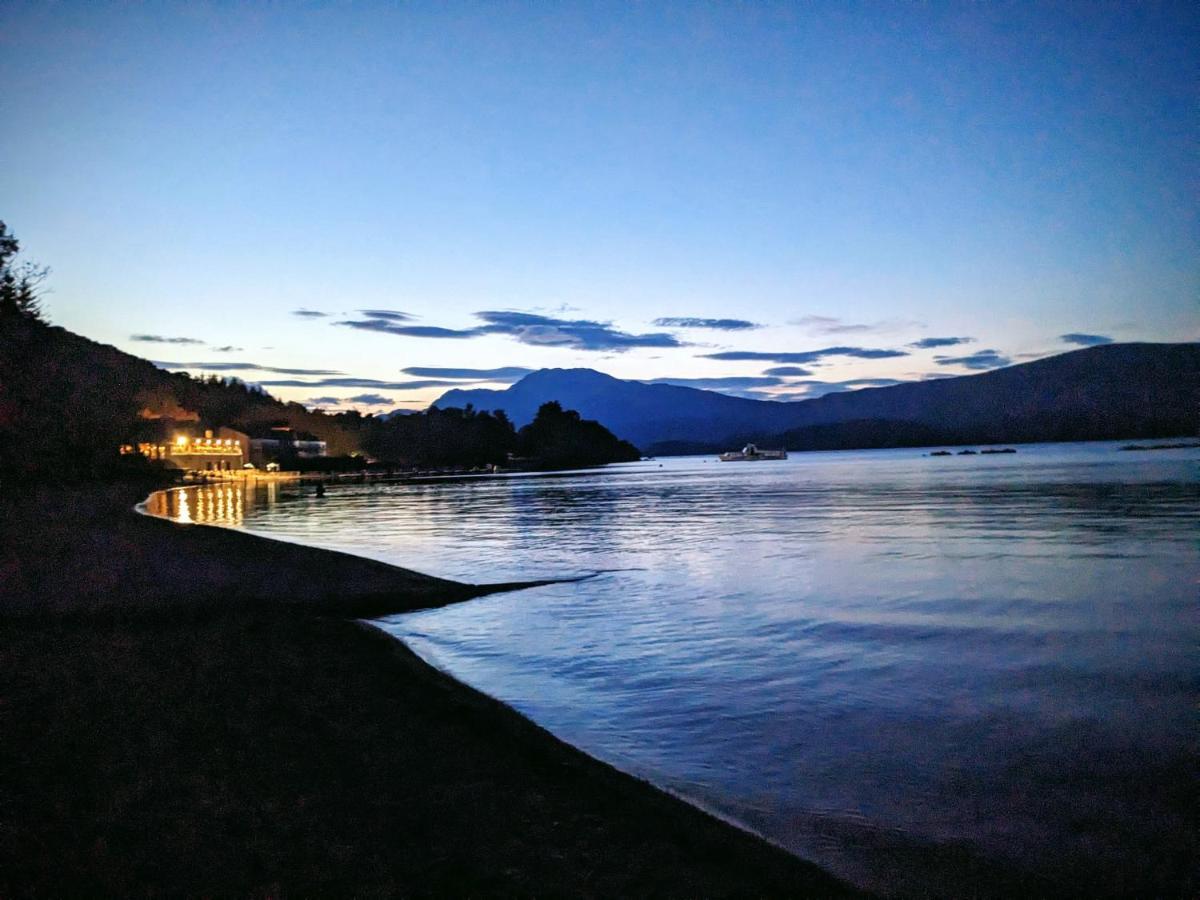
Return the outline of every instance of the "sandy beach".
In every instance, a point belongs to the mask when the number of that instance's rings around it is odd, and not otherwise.
[[[0,895],[169,894],[295,895],[838,896],[853,892],[824,872],[571,748],[505,706],[438,673],[397,642],[355,619],[461,601],[512,585],[458,584],[359,558],[202,526],[180,526],[133,512],[147,485],[41,489],[4,499],[0,511],[0,725],[6,738],[0,744]]]

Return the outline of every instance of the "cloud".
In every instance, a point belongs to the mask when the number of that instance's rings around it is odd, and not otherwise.
[[[392,399],[383,395],[376,393],[365,393],[347,397],[347,402],[363,405],[379,406],[392,404]]]
[[[260,386],[269,387],[369,388],[379,390],[414,390],[432,387],[461,387],[463,382],[432,379],[428,380],[390,381],[346,376],[326,378],[311,381],[288,379],[259,381]]]
[[[610,322],[562,319],[526,312],[503,310],[499,311],[481,311],[474,314],[485,324],[465,329],[456,329],[433,326],[417,326],[398,324],[393,320],[382,318],[340,321],[337,325],[363,330],[409,337],[444,339],[467,339],[492,335],[508,336],[524,344],[538,346],[556,346],[579,350],[620,352],[637,347],[679,347],[688,346],[673,335],[665,333],[631,334],[614,329]]]
[[[293,310],[291,314],[298,317],[315,318],[319,318],[328,317],[330,314],[324,312],[302,308]]]
[[[252,363],[215,361],[189,362],[152,361],[155,366],[170,370],[191,370],[195,369],[215,372],[220,371],[252,371],[279,374],[313,376],[333,376],[345,374],[336,370],[285,368],[265,366]]]
[[[1094,334],[1078,333],[1070,333],[1061,335],[1059,339],[1066,343],[1086,347],[1103,345],[1113,343],[1114,339],[1108,336]]]
[[[796,366],[780,366],[765,370],[763,374],[769,376],[808,376],[813,374],[811,370]]]
[[[452,368],[426,367],[409,367],[402,370],[404,374],[421,377],[449,379],[461,379],[467,381],[477,381],[514,383],[535,370],[522,367],[510,366],[490,369]]]
[[[179,345],[203,345],[206,341],[185,337],[168,337],[150,334],[135,334],[130,336],[130,340],[137,342],[157,343]]]
[[[210,348],[212,352],[217,352],[221,353],[230,352],[242,352],[245,348],[228,345]]]
[[[363,320],[352,320],[338,321],[336,325],[362,330],[390,334],[398,336],[447,339],[464,339],[478,337],[483,333],[477,328],[459,330],[433,326],[423,326],[401,325],[385,319],[377,318],[371,318]]]
[[[375,309],[373,310],[359,310],[359,313],[370,318],[383,320],[400,322],[413,320],[418,317],[402,311],[394,310],[389,310]]]
[[[792,320],[789,324],[803,327],[813,333],[830,335],[839,334],[851,334],[888,333],[917,327],[921,327],[921,323],[909,320],[897,319],[882,320],[874,323],[847,323],[839,318],[824,316],[811,315]]]
[[[509,335],[521,343],[538,346],[562,346],[577,350],[622,352],[634,347],[680,347],[686,345],[672,334],[664,333],[631,334],[614,329],[609,322],[560,319],[516,311],[483,311],[475,314],[487,324],[478,329],[484,333]]]
[[[859,378],[832,382],[817,380],[810,380],[787,382],[778,390],[761,390],[755,392],[758,399],[812,399],[832,393],[846,392],[861,388],[872,388],[885,387],[907,383],[905,380],[889,378]]]
[[[959,345],[967,343],[974,342],[975,338],[969,337],[927,337],[906,345],[917,349],[931,349]]]
[[[833,386],[827,390],[823,390],[810,386],[787,386],[777,389],[760,389],[748,390],[738,395],[750,399],[780,402],[788,402],[814,399],[825,394],[849,390],[843,387]]]
[[[886,378],[857,378],[839,381],[808,380],[789,383],[795,385],[801,385],[814,389],[826,391],[839,390],[852,390],[858,388],[873,388],[893,386],[906,383],[904,379]]]
[[[850,387],[884,387],[897,385],[906,383],[903,379],[885,378],[857,378],[834,383]]]
[[[1061,354],[1061,350],[1047,350],[1043,351],[1014,354],[1014,358],[1029,361],[1040,359]]]
[[[818,350],[801,352],[773,352],[727,351],[701,355],[705,358],[726,361],[760,361],[787,364],[811,363],[829,356],[844,356],[862,359],[880,359],[902,357],[910,355],[907,351],[850,347],[829,347]]]
[[[681,317],[662,317],[654,320],[653,324],[658,327],[673,328],[697,328],[733,331],[757,329],[763,326],[756,323],[739,319],[724,319]]]
[[[724,391],[737,391],[755,388],[781,385],[785,383],[781,378],[773,377],[735,377],[697,378],[672,378],[668,377],[642,380],[645,384],[664,384],[709,390]]]
[[[967,356],[955,357],[935,356],[934,360],[939,366],[960,365],[971,370],[987,370],[1010,365],[1012,360],[993,349],[986,349]]]
[[[355,404],[370,406],[393,406],[404,403],[419,403],[423,401],[403,400],[398,400],[375,393],[365,393],[344,398],[332,396],[321,396],[309,398],[304,404],[310,408],[319,407],[340,406]]]

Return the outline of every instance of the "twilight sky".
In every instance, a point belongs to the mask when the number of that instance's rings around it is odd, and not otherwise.
[[[443,3],[298,5],[9,3],[0,12],[0,213],[31,258],[53,268],[45,305],[52,322],[144,357],[260,382],[287,400],[374,409],[424,406],[452,384],[504,386],[531,368],[588,366],[625,378],[672,380],[758,397],[798,398],[836,389],[976,371],[1109,340],[1200,340],[1200,8],[1193,3],[963,4]]]

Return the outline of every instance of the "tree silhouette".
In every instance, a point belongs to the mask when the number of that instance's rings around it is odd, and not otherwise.
[[[39,267],[29,262],[15,263],[20,248],[18,240],[9,232],[5,223],[0,220],[0,315],[7,316],[15,315],[41,320],[41,313],[38,292],[39,287],[48,274],[48,269]]]
[[[583,420],[577,410],[564,410],[559,402],[551,401],[541,405],[533,421],[521,429],[518,435],[518,452],[537,468],[548,469],[598,465],[612,462],[637,460],[640,455],[636,447],[616,437],[600,423],[593,420]]]

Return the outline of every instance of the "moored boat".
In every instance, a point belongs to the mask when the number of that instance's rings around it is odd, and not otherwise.
[[[780,460],[787,459],[787,451],[783,449],[773,450],[759,449],[754,443],[749,443],[740,451],[728,451],[719,455],[720,461],[746,461],[769,460]]]

